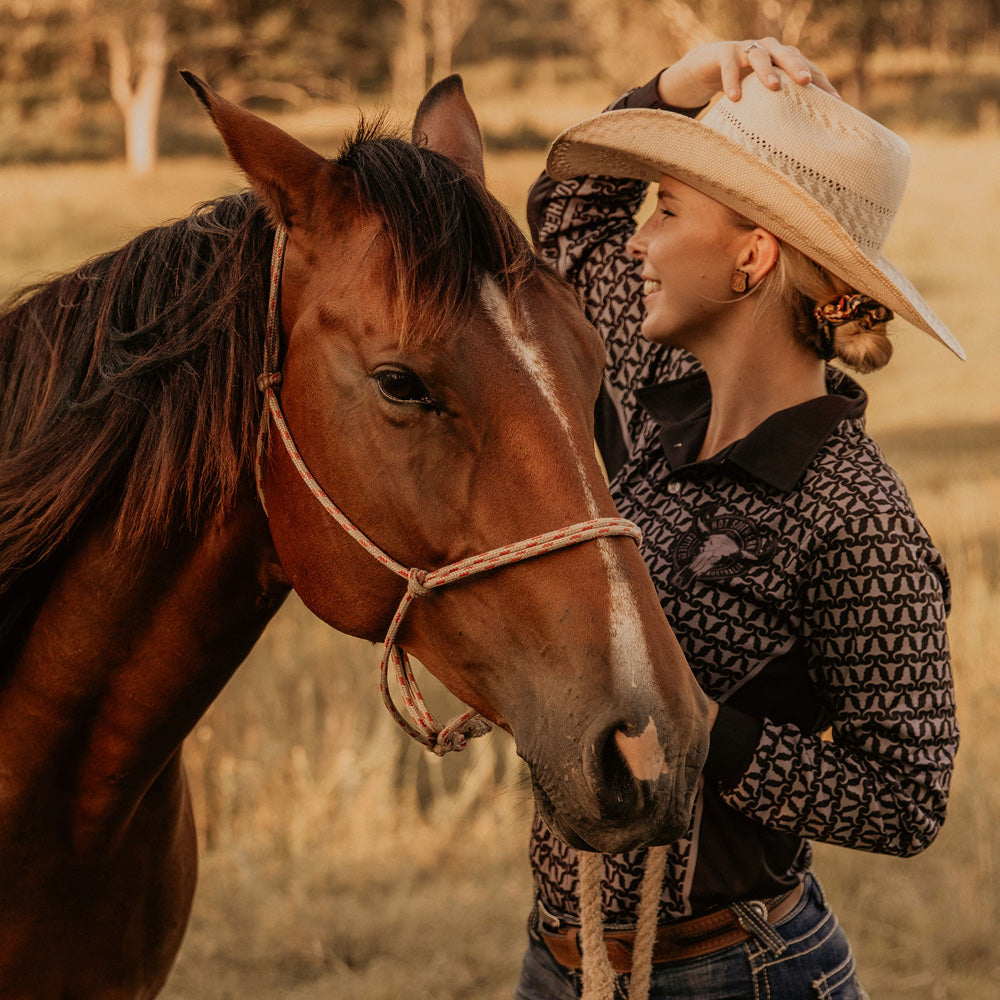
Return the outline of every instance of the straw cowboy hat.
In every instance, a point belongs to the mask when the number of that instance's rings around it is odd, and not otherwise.
[[[852,286],[928,333],[964,359],[961,345],[906,278],[882,254],[882,248],[901,201],[909,170],[910,150],[900,137],[846,103],[812,85],[799,86],[779,71],[781,89],[771,92],[753,74],[744,81],[741,100],[721,99],[700,119],[655,109],[624,109],[607,112],[570,127],[556,139],[548,155],[547,171],[555,180],[590,174],[658,181],[666,173],[716,199],[799,250]]]

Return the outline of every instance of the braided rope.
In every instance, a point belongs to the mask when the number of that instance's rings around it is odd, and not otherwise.
[[[659,907],[666,864],[667,850],[666,846],[657,846],[648,850],[641,887],[636,932],[632,957],[632,968],[629,987],[629,1000],[648,1000],[653,960],[653,952],[658,924]]]
[[[602,889],[603,855],[592,852],[577,852],[578,865],[581,926],[579,934],[582,954],[582,985],[581,1000],[614,1000],[615,977],[604,941],[602,909],[603,902]]]
[[[470,739],[487,733],[493,726],[476,711],[469,709],[442,726],[430,712],[416,682],[407,654],[396,644],[396,636],[413,601],[435,589],[509,565],[592,540],[614,536],[627,536],[641,544],[641,532],[635,524],[622,518],[596,518],[459,560],[433,571],[405,567],[379,548],[335,505],[308,469],[284,420],[277,391],[281,381],[279,366],[280,339],[279,294],[287,233],[283,227],[277,227],[273,248],[264,350],[264,367],[257,383],[265,398],[257,439],[254,467],[256,488],[262,507],[267,514],[263,483],[263,464],[272,422],[291,461],[313,496],[344,531],[378,562],[407,581],[407,586],[389,626],[380,663],[380,692],[390,714],[402,730],[438,755],[465,748]],[[388,678],[390,664],[410,721],[405,719],[392,700]]]
[[[581,919],[580,940],[582,955],[582,987],[581,1000],[615,1000],[615,977],[604,941],[602,876],[603,872],[603,856],[593,852],[578,852],[579,902]],[[659,911],[667,854],[665,845],[649,848],[641,883],[636,931],[633,945],[628,990],[628,1000],[648,1000]]]

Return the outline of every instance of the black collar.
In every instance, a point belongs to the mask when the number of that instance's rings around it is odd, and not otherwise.
[[[772,414],[745,437],[703,462],[697,463],[696,458],[707,428],[711,399],[708,378],[702,371],[680,379],[641,388],[636,394],[639,403],[656,421],[660,428],[660,438],[669,467],[675,471],[687,465],[718,465],[742,470],[769,485],[786,492],[793,489],[816,453],[841,420],[863,418],[868,397],[858,384],[839,371],[828,369],[828,394]]]

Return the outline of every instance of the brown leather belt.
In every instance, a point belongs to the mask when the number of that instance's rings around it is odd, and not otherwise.
[[[691,960],[748,940],[751,936],[731,909],[723,909],[700,917],[659,925],[653,952],[653,963],[667,963]],[[581,970],[582,960],[578,926],[546,927],[546,914],[542,911],[536,929],[538,935],[557,962],[570,969]],[[604,936],[612,969],[618,974],[631,973],[635,930],[607,930]],[[803,897],[803,885],[801,884],[782,896],[752,904],[771,925],[790,913]]]

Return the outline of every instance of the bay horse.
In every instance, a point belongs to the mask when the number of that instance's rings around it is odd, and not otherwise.
[[[631,529],[618,519],[593,450],[593,409],[604,361],[603,348],[566,285],[535,257],[513,220],[485,190],[480,131],[457,78],[442,82],[424,98],[409,140],[364,122],[335,159],[328,159],[188,77],[252,189],[214,202],[10,300],[0,320],[0,998],[136,998],[156,995],[179,949],[196,884],[197,848],[181,753],[182,742],[236,669],[292,586],[312,611],[336,629],[372,640],[408,650],[473,710],[513,735],[546,820],[574,847],[608,852],[675,839],[687,823],[707,743],[707,708],[662,613]],[[462,742],[475,722],[463,719],[449,736]],[[438,751],[441,731],[416,732]]]

